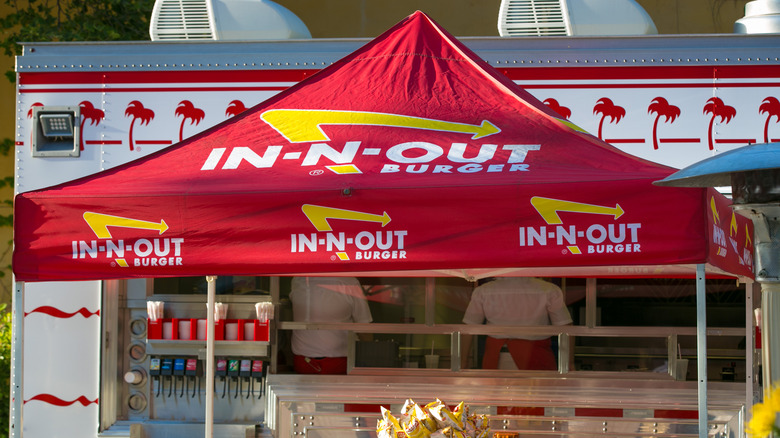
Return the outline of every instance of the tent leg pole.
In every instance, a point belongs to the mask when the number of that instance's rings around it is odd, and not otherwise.
[[[696,297],[697,319],[697,354],[698,398],[699,438],[706,438],[708,434],[707,389],[707,338],[706,303],[705,272],[703,263],[696,266]]]
[[[745,404],[746,410],[745,424],[749,421],[751,417],[750,407],[754,402],[755,387],[754,382],[758,380],[754,378],[756,369],[755,362],[756,342],[754,324],[754,311],[753,292],[755,283],[751,280],[748,280],[743,283],[745,288],[745,300],[746,334],[745,364],[746,374],[745,378],[746,392]]]
[[[205,437],[209,438],[213,437],[214,403],[214,380],[215,376],[214,359],[215,336],[214,319],[216,276],[207,276],[207,332],[206,355],[206,368],[205,421]]]
[[[763,396],[767,396],[780,377],[780,349],[777,348],[778,344],[777,331],[780,326],[780,321],[776,318],[780,318],[780,283],[766,282],[761,282],[761,304],[762,320],[761,324],[762,346]]]

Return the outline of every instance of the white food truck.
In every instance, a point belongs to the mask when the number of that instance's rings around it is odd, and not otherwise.
[[[350,372],[343,376],[302,376],[289,372],[289,330],[315,330],[323,326],[290,321],[288,277],[218,277],[217,300],[229,306],[228,321],[253,321],[256,302],[271,302],[276,310],[265,338],[242,327],[217,342],[214,411],[214,436],[334,437],[374,436],[379,404],[396,412],[408,397],[424,404],[437,397],[453,405],[464,399],[477,411],[490,414],[492,430],[518,431],[524,436],[697,436],[700,390],[697,380],[696,319],[690,307],[695,275],[665,278],[650,265],[584,269],[577,275],[548,271],[525,274],[553,277],[564,291],[575,325],[553,329],[529,328],[557,336],[560,368],[554,372],[463,370],[457,365],[459,334],[476,332],[457,328],[474,278],[370,276],[362,283],[372,303],[374,324],[345,324],[341,329],[374,333],[379,340],[369,345],[356,343],[350,353]],[[237,42],[27,43],[16,61],[17,80],[15,158],[16,194],[40,189],[110,169],[164,149],[231,118],[302,81],[369,42],[365,40],[314,40]],[[206,316],[206,278],[178,278],[16,283],[10,432],[17,437],[188,436],[205,430],[205,344],[196,321]],[[489,64],[572,123],[629,154],[676,168],[749,144],[778,141],[780,137],[780,37],[755,35],[654,36],[627,37],[465,38],[460,40]],[[708,436],[743,436],[748,409],[759,395],[760,340],[756,336],[757,289],[751,279],[716,274],[708,285],[708,346]],[[76,122],[71,133],[46,132],[45,117],[70,113]],[[148,305],[164,301],[163,325],[151,327]],[[438,369],[425,369],[423,357],[430,352],[440,356]]]

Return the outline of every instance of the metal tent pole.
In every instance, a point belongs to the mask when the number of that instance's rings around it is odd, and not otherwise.
[[[697,319],[697,354],[698,398],[699,438],[706,438],[708,430],[707,393],[707,342],[706,305],[705,270],[703,264],[697,264],[696,269],[696,297]]]
[[[780,333],[780,283],[772,282],[763,282],[761,285],[761,304],[762,320],[761,324],[762,346],[762,363],[764,396],[766,396],[780,377],[780,348],[778,348],[778,333]]]
[[[745,289],[745,316],[746,320],[745,329],[746,346],[745,353],[745,367],[746,371],[745,382],[746,389],[745,398],[745,406],[748,407],[752,406],[754,402],[755,389],[754,385],[755,377],[755,357],[756,335],[754,323],[754,307],[753,300],[755,283],[749,279],[743,282]],[[751,414],[750,409],[746,409],[747,415],[744,422],[749,421]]]
[[[205,438],[213,438],[214,408],[214,383],[215,375],[214,358],[215,336],[214,317],[216,280],[217,276],[207,276],[207,332],[206,355],[206,378],[205,423]]]

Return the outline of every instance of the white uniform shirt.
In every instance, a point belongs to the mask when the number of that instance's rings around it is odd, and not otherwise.
[[[467,324],[480,324],[518,326],[565,325],[571,323],[572,319],[564,302],[562,291],[557,285],[533,277],[508,277],[500,278],[475,288],[471,300],[462,320]],[[492,336],[496,338],[507,338],[537,340],[548,338],[546,336]]]
[[[372,319],[366,298],[357,279],[345,277],[297,277],[292,280],[290,297],[293,309],[293,320],[303,322],[321,322],[344,323],[348,322],[369,323]],[[347,357],[347,331],[323,330],[294,330],[292,337],[292,350],[294,354],[309,357]]]

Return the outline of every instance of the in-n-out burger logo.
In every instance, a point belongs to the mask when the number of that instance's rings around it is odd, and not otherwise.
[[[612,216],[614,221],[622,216],[624,212],[618,204],[613,207],[581,203],[541,197],[533,197],[530,202],[547,224],[547,226],[531,227],[519,227],[519,246],[523,247],[544,246],[554,245],[559,246],[565,246],[567,251],[572,254],[609,254],[632,253],[641,252],[641,245],[639,239],[639,232],[641,228],[641,223],[610,223],[606,224],[594,223],[586,226],[564,225],[558,213],[563,211],[578,213]]]
[[[482,139],[500,132],[499,128],[487,120],[475,125],[385,113],[346,111],[276,109],[265,111],[260,117],[291,143],[311,143],[306,150],[286,151],[284,146],[272,145],[256,147],[244,146],[235,146],[228,148],[213,148],[201,167],[203,171],[237,169],[241,166],[252,166],[259,169],[272,167],[280,160],[298,161],[303,168],[318,166],[323,162],[328,162],[324,167],[337,174],[354,174],[363,172],[354,162],[359,155],[380,157],[381,173],[432,173],[437,174],[455,173],[506,172],[529,171],[529,166],[525,161],[528,153],[541,150],[541,144],[490,144],[470,145],[466,143],[454,143],[442,145],[424,141],[406,141],[385,149],[364,146],[361,141],[346,141],[343,146],[326,143],[330,140],[321,129],[323,125],[358,125],[395,127],[419,130],[470,134],[472,140]],[[572,128],[580,129],[568,123]]]
[[[155,222],[91,212],[85,212],[83,217],[97,239],[90,240],[72,241],[72,259],[95,259],[100,258],[113,259],[112,265],[123,267],[130,267],[182,266],[183,262],[182,253],[183,238],[142,238],[130,240],[120,239],[113,239],[109,227],[131,228],[154,231],[161,235],[169,228],[163,219]]]
[[[379,214],[334,208],[309,204],[304,204],[301,210],[318,232],[291,234],[291,253],[315,253],[321,251],[332,253],[331,259],[344,261],[351,260],[394,260],[406,258],[405,241],[408,231],[404,230],[376,230],[375,228],[348,233],[342,232],[334,232],[330,224],[331,220],[345,220],[379,224],[384,228],[391,220],[386,212]]]
[[[712,243],[717,247],[716,254],[721,257],[725,257],[728,253],[726,235],[724,230],[720,226],[720,219],[716,203],[715,198],[711,196],[710,202],[713,218],[713,224]]]
[[[728,249],[729,245],[733,250],[739,264],[752,268],[753,264],[752,243],[747,225],[745,225],[745,243],[744,247],[740,249],[736,236],[738,235],[739,229],[736,216],[736,212],[732,211],[728,238],[725,231],[721,226],[721,222],[715,199],[711,196],[710,205],[712,212],[713,223],[712,242],[717,247],[716,254],[721,257],[726,257],[729,251]]]

